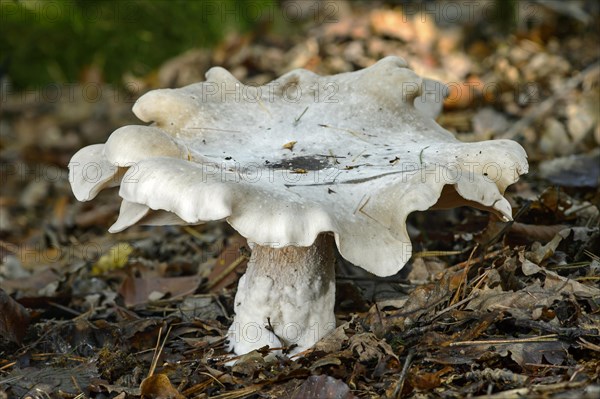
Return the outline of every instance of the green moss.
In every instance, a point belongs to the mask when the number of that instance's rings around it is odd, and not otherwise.
[[[120,84],[124,71],[142,75],[151,71],[167,59],[193,47],[212,47],[230,30],[245,31],[264,21],[268,8],[273,6],[273,0],[199,0],[195,1],[167,0],[0,0],[0,23],[2,27],[0,38],[0,60],[16,88],[37,87],[53,82],[76,82],[84,67],[92,65],[99,67],[107,82]]]

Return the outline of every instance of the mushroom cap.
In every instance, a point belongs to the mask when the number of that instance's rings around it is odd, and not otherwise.
[[[126,126],[115,131],[105,144],[86,147],[73,156],[70,169],[73,190],[79,200],[89,200],[118,177],[122,201],[119,218],[109,231],[118,232],[134,224],[197,224],[208,221],[225,220],[250,241],[271,247],[310,246],[320,232],[332,232],[341,255],[351,262],[379,276],[395,275],[410,258],[412,250],[405,224],[409,213],[435,207],[473,206],[493,212],[506,219],[511,219],[511,207],[503,195],[505,189],[527,171],[526,153],[518,143],[508,140],[462,143],[432,119],[441,100],[438,84],[434,92],[427,92],[427,85],[400,58],[388,57],[363,70],[331,76],[320,76],[306,70],[295,70],[266,85],[258,87],[243,85],[223,68],[215,67],[207,72],[206,81],[178,89],[164,89],[148,92],[135,103],[133,111],[143,122],[152,122],[151,126]],[[80,174],[91,161],[106,174],[92,183]]]

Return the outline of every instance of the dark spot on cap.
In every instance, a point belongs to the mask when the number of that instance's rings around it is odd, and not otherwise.
[[[330,167],[328,160],[320,157],[308,156],[300,156],[292,158],[286,159],[279,160],[281,161],[271,163],[267,161],[265,162],[269,168],[276,169],[303,170],[309,171],[320,170]]]

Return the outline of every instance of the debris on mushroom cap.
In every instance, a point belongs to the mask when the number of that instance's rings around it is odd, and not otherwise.
[[[470,205],[494,212],[506,219],[511,219],[511,208],[502,192],[528,169],[525,151],[518,143],[506,139],[464,144],[434,122],[436,96],[426,92],[427,86],[400,58],[388,57],[363,70],[331,76],[320,76],[305,70],[295,70],[264,86],[256,87],[243,85],[224,69],[215,66],[206,74],[207,81],[178,89],[154,90],[142,96],[133,107],[134,114],[152,126],[128,126],[115,131],[106,144],[87,147],[75,154],[70,165],[71,181],[78,200],[90,200],[103,188],[120,182],[121,212],[111,231],[120,231],[134,224],[195,224],[213,220],[226,220],[251,242],[273,247],[310,246],[320,232],[333,232],[340,252],[346,259],[379,276],[391,275],[397,272],[411,256],[411,244],[404,224],[409,213],[436,207]],[[97,164],[100,177],[90,180],[85,171],[90,162]],[[415,107],[415,98],[434,105]]]

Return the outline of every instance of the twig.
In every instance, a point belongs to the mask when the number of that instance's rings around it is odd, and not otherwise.
[[[524,363],[525,366],[539,367],[542,368],[550,368],[567,369],[565,370],[573,369],[573,366],[563,366],[551,364],[547,364],[529,363]]]
[[[434,329],[434,325],[430,323],[427,324],[427,325],[416,327],[411,328],[405,332],[399,335],[399,338],[404,341],[405,341],[414,336],[418,335],[420,336],[429,331],[433,329]]]
[[[541,331],[547,332],[571,339],[579,338],[583,336],[595,336],[599,334],[599,329],[589,329],[571,328],[554,326],[549,323],[538,321],[526,319],[515,319],[514,324],[519,327],[526,327],[532,329],[537,329]]]
[[[210,290],[218,284],[237,268],[244,260],[248,259],[246,255],[241,255],[235,260],[224,270],[215,278],[211,282],[207,284],[207,289]]]
[[[236,391],[228,392],[215,396],[211,396],[211,399],[234,399],[246,397],[263,389],[263,384],[257,384],[252,386],[246,387]]]
[[[71,375],[71,379],[73,384],[75,388],[78,392],[82,393],[83,391],[79,385],[75,377],[76,376]]]
[[[285,340],[284,340],[276,334],[274,327],[272,326],[270,317],[267,317],[267,325],[263,327],[268,331],[272,333],[284,346],[284,347],[288,345],[287,344]]]
[[[199,374],[205,375],[209,377],[218,383],[221,387],[225,388],[224,384],[220,382],[218,378],[207,372],[200,372]],[[220,377],[221,376],[226,374],[225,373],[221,373]]]
[[[596,352],[600,352],[600,346],[599,346],[588,341],[582,338],[579,338],[579,343],[584,347],[588,349],[596,351]]]
[[[153,376],[156,367],[161,353],[167,340],[171,330],[171,326],[169,326],[169,328],[161,344],[160,339],[162,331],[162,325],[159,330],[159,332],[157,340],[157,345],[155,348],[155,353],[153,357],[151,365],[148,376],[149,377]],[[160,343],[160,348],[159,349],[159,345]]]
[[[463,270],[463,274],[458,288],[457,289],[453,299],[452,298],[451,303],[458,301],[461,296],[466,293],[467,282],[468,276],[468,272],[471,265],[472,259],[478,248],[480,244],[476,244],[473,248],[470,254],[465,267]],[[461,295],[461,291],[463,292]]]
[[[0,381],[0,385],[8,384],[21,379],[25,378],[25,375],[23,374],[8,378],[1,380]]]
[[[381,226],[385,226],[384,224],[380,222],[376,219],[363,210],[371,199],[371,196],[366,196],[369,194],[365,194],[359,203],[359,207],[354,211],[354,215],[358,212],[362,213],[363,214],[377,223],[383,225]],[[362,205],[360,205],[365,197],[368,197],[366,199]]]
[[[51,306],[55,307],[68,313],[76,316],[80,316],[82,313],[63,305],[57,303],[52,301],[50,301],[47,303]]]
[[[430,147],[431,146],[427,146],[425,147],[420,151],[419,156],[419,162],[422,167],[423,165],[423,154],[424,150]]]
[[[353,163],[355,163],[359,157],[363,155],[366,151],[366,149],[363,150],[354,157],[351,161]]]
[[[159,329],[158,335],[155,348],[154,349],[154,353],[150,369],[148,374],[148,378],[152,376],[153,375],[157,360],[156,361],[157,357],[156,354],[160,345],[160,341],[163,327],[161,326]]]
[[[13,366],[18,363],[15,361],[8,363],[0,367],[0,371],[2,371],[9,368]]]
[[[412,257],[415,258],[439,257],[444,256],[448,256],[459,255],[464,253],[471,249],[473,247],[468,247],[462,250],[444,251],[435,250],[429,251],[422,251],[413,253]]]
[[[414,356],[414,351],[410,350],[406,358],[398,381],[396,387],[392,396],[395,398],[399,398],[400,393],[401,394],[406,377]]]
[[[600,261],[600,256],[596,255],[590,251],[586,249],[585,248],[584,252],[587,256],[593,259],[593,260]]]
[[[324,124],[320,124],[317,126],[325,128],[330,128],[335,130],[342,131],[349,133],[358,138],[362,140],[364,140],[361,136],[361,134],[360,133],[350,129],[345,128],[335,127],[330,125]],[[363,133],[365,135],[370,136],[369,134]]]
[[[298,124],[300,120],[307,111],[309,107],[307,106],[304,110],[299,116],[295,118],[294,123],[294,125]]]
[[[476,291],[475,291],[471,293],[471,295],[450,306],[447,307],[438,312],[430,321],[431,322],[433,321],[443,314],[449,311],[459,307],[464,304],[477,297],[480,294]]]
[[[513,339],[497,340],[468,341],[462,341],[449,343],[449,346],[455,346],[478,345],[492,345],[511,344],[520,343],[543,342],[551,342],[555,341],[558,336],[557,334],[552,334],[548,335],[536,337],[522,338]]]
[[[230,319],[229,313],[219,298],[219,296],[217,295],[212,295],[212,298],[214,301],[219,307],[223,313],[224,316],[228,319]]]
[[[542,385],[536,385],[528,387],[508,390],[489,395],[485,395],[473,397],[473,399],[519,399],[527,397],[539,397],[532,394],[537,394],[557,392],[563,390],[570,390],[580,388],[590,384],[590,381],[586,379],[587,380],[575,382],[562,382],[554,384]],[[547,397],[545,394],[543,397]]]
[[[200,240],[200,241],[204,241],[204,237],[198,232],[194,229],[189,226],[185,225],[181,227],[185,232],[194,237]]]
[[[212,379],[207,379],[200,383],[194,385],[189,388],[185,389],[182,393],[185,397],[192,397],[192,395],[200,393],[213,383]],[[216,378],[209,374],[204,372],[198,373],[200,374],[204,374],[216,379]],[[218,379],[216,380],[222,385]],[[225,374],[226,373],[222,373],[221,375]],[[196,397],[198,396],[193,396]]]

